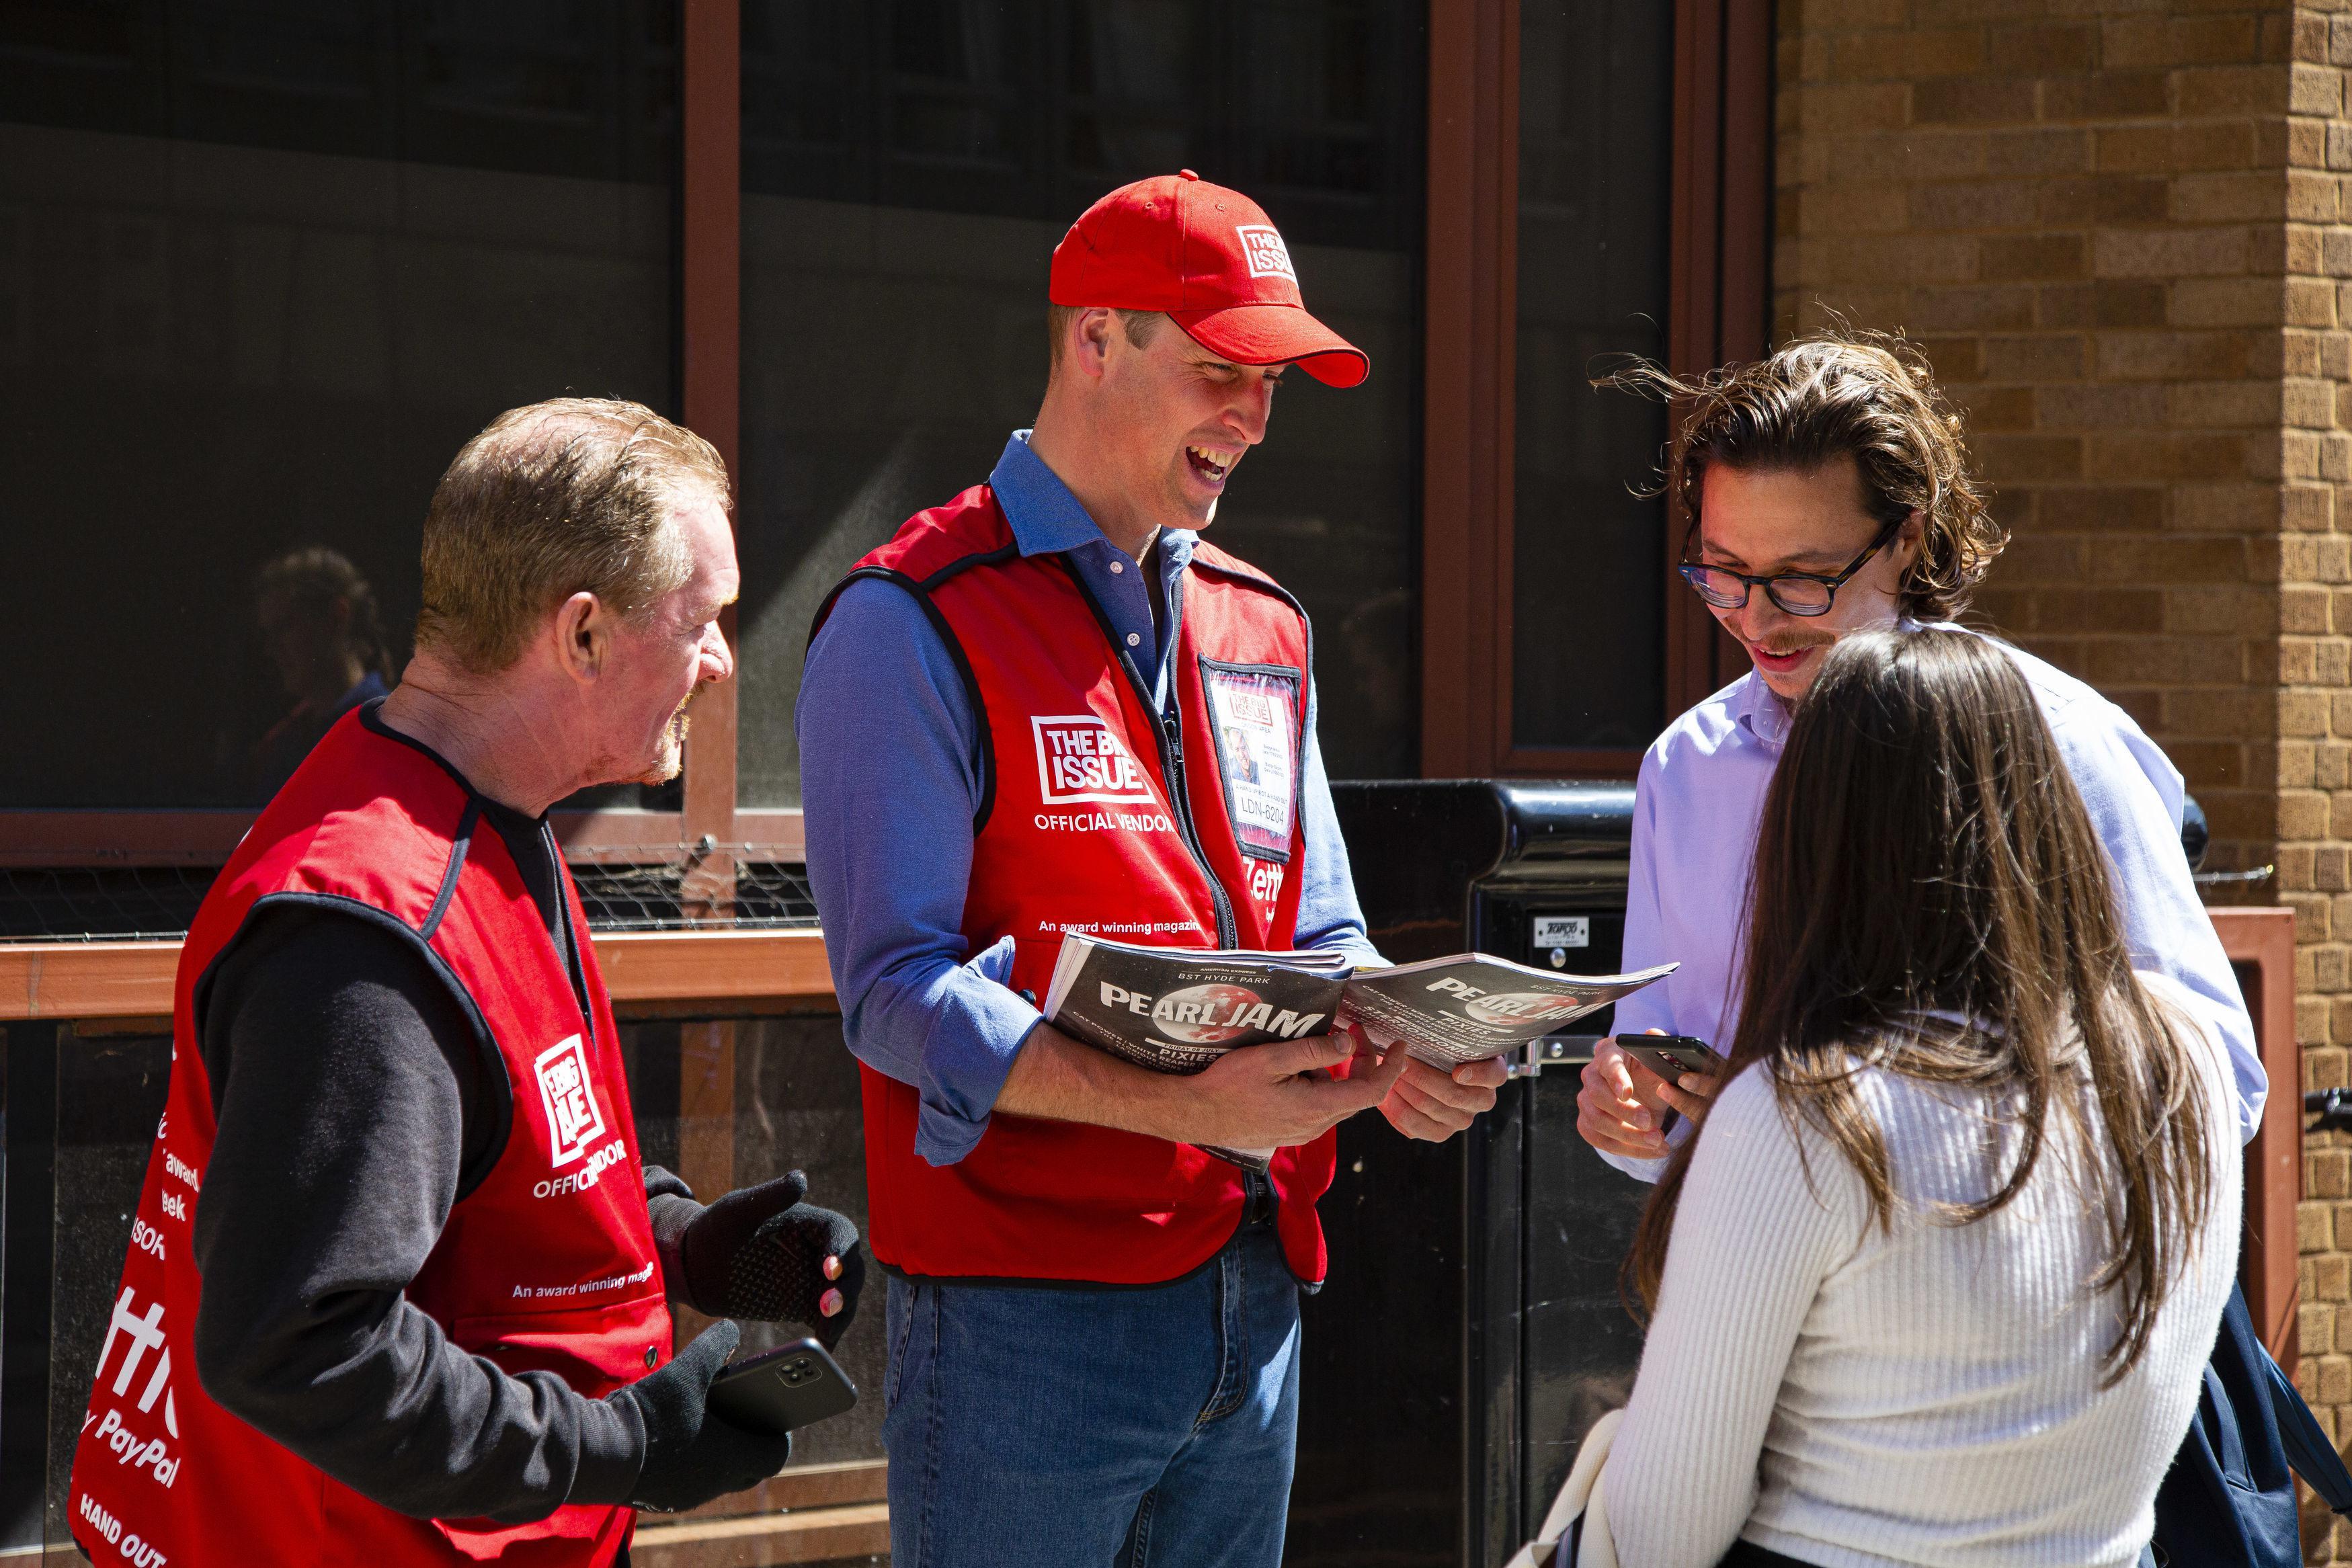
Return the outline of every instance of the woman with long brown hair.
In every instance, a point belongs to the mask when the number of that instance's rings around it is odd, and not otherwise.
[[[2228,1061],[2175,981],[2134,970],[2096,837],[2029,686],[2000,647],[1967,632],[1927,631],[1852,635],[1837,643],[1800,711],[1767,799],[1748,908],[1744,998],[1726,1089],[1658,1185],[1628,1267],[1652,1317],[1642,1367],[1602,1483],[1620,1560],[1632,1568],[1731,1563],[2126,1566],[2150,1540],[2155,1491],[2189,1425],[2234,1269],[2240,1178]]]

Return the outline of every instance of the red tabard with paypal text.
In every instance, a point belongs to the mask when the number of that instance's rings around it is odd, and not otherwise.
[[[562,960],[500,836],[478,818],[465,787],[429,754],[363,722],[367,709],[343,717],[261,815],[199,909],[177,968],[170,1087],[76,1456],[68,1511],[74,1537],[98,1563],[157,1568],[343,1568],[496,1563],[520,1568],[604,1568],[623,1553],[635,1519],[625,1507],[569,1506],[533,1524],[418,1520],[390,1511],[325,1474],[208,1399],[197,1377],[193,1343],[201,1284],[191,1249],[192,1220],[216,1128],[196,1034],[206,975],[257,909],[285,899],[341,907],[415,944],[479,1014],[511,1086],[512,1124],[496,1165],[453,1208],[440,1240],[405,1294],[458,1345],[510,1373],[551,1372],[582,1395],[599,1397],[667,1361],[672,1345],[614,1023],[568,873],[563,893],[591,1005],[584,1016]]]
[[[923,598],[968,670],[984,732],[991,791],[976,831],[962,929],[974,953],[1013,937],[1013,988],[1045,995],[1065,931],[1169,946],[1286,948],[1292,945],[1304,859],[1299,813],[1309,649],[1307,622],[1293,599],[1255,570],[1204,543],[1181,579],[1172,678],[1177,722],[1165,727],[1138,691],[1103,620],[1059,555],[1022,556],[991,490],[983,485],[913,518],[844,580],[882,577]],[[1143,1284],[1174,1280],[1210,1260],[1240,1227],[1247,1203],[1242,1170],[1192,1145],[1103,1127],[994,1113],[980,1142],[961,1162],[936,1167],[917,1154],[918,1091],[863,1067],[871,1247],[881,1261],[910,1276]],[[1335,1134],[1275,1155],[1277,1228],[1291,1269],[1306,1281],[1321,1280],[1326,1256],[1315,1204],[1332,1181]]]

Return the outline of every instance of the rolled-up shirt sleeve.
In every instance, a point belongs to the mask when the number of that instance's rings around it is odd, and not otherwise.
[[[2054,735],[2116,878],[2115,891],[2134,968],[2165,974],[2187,988],[2229,1051],[2243,1142],[2259,1131],[2268,1082],[2241,988],[2209,915],[2200,898],[2179,838],[2183,811],[2183,779],[2169,758],[2119,710],[2103,704],[2053,716]]]
[[[1622,938],[1621,969],[1629,972],[1677,959],[1678,956],[1665,952],[1655,852],[1656,767],[1654,756],[1645,756],[1638,777],[1629,852],[1628,903]],[[1667,977],[1617,1001],[1612,1012],[1612,1034],[1631,1035],[1655,1030],[1678,1034],[1673,1006],[1675,977]],[[1666,1159],[1642,1159],[1611,1151],[1594,1150],[1605,1163],[1638,1179],[1654,1183],[1664,1174]],[[1677,1143],[1687,1136],[1688,1124],[1678,1120],[1668,1131],[1669,1140]]]
[[[1630,972],[1679,959],[1681,956],[1666,951],[1659,900],[1655,851],[1655,761],[1645,755],[1638,776],[1629,848],[1628,901],[1622,936],[1621,970]],[[1619,999],[1612,1011],[1612,1033],[1633,1034],[1654,1030],[1676,1033],[1673,1005],[1676,977],[1670,976]]]
[[[948,646],[910,592],[887,580],[861,580],[844,591],[809,652],[796,709],[807,863],[850,1050],[865,1065],[917,1089],[921,1107],[915,1151],[934,1165],[954,1164],[978,1145],[1015,1056],[1041,1019],[1036,1007],[1009,988],[1011,941],[975,956],[961,931],[980,791],[978,718]]]

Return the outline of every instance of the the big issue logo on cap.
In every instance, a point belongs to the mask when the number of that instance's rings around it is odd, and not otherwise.
[[[1306,310],[1286,245],[1267,214],[1249,198],[1186,170],[1130,183],[1101,198],[1076,221],[1053,254],[1048,298],[1058,306],[1164,312],[1202,346],[1234,363],[1255,365],[1296,362],[1317,380],[1339,388],[1358,385],[1369,372],[1369,357]]]

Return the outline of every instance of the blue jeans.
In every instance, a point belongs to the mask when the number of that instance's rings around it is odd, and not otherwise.
[[[1171,1285],[1129,1290],[999,1287],[889,1279],[885,1423],[893,1568],[1102,1567],[1273,1568],[1280,1562],[1294,1459],[1299,1346],[1298,1291],[1269,1226],[1248,1226],[1205,1268]]]

